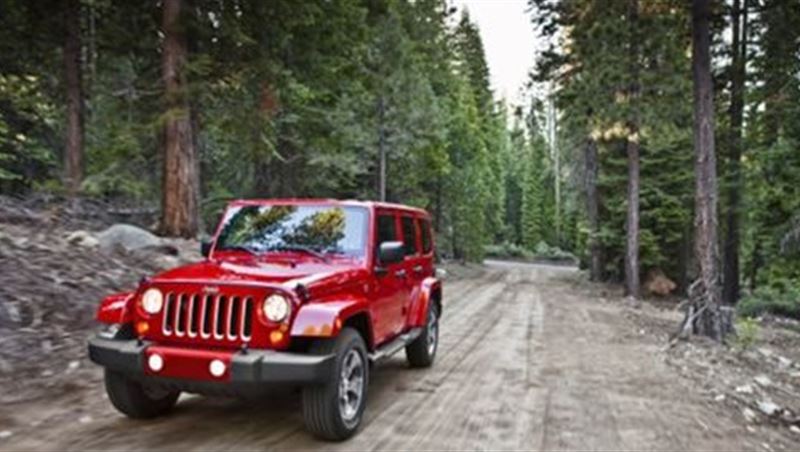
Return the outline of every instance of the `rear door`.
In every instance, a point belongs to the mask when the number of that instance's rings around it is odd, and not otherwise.
[[[429,276],[433,276],[434,272],[434,264],[433,239],[430,222],[427,218],[421,217],[416,218],[419,241],[421,248],[421,257],[418,264],[412,269],[417,273],[417,277],[421,280]]]
[[[401,217],[401,224],[403,241],[406,254],[403,267],[406,281],[407,295],[404,301],[403,316],[407,318],[408,310],[411,306],[411,300],[417,295],[417,291],[420,290],[421,283],[425,276],[425,271],[424,258],[422,250],[418,218],[409,214],[403,214]]]

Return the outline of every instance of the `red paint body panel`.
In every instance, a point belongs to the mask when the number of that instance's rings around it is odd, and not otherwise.
[[[131,322],[133,319],[133,299],[136,293],[130,292],[112,294],[102,300],[96,314],[96,320],[102,323],[109,324],[119,324]]]
[[[433,277],[429,277],[424,279],[421,285],[417,287],[416,291],[412,299],[412,307],[409,312],[408,324],[413,327],[424,326],[426,323],[428,309],[433,298],[433,294],[438,291],[440,297],[441,295],[441,282],[437,279]]]
[[[144,370],[146,375],[170,378],[212,381],[224,382],[230,380],[230,365],[233,352],[216,350],[196,349],[181,347],[171,347],[158,345],[148,346],[145,352],[145,363]],[[157,354],[161,356],[164,362],[163,367],[159,372],[152,371],[146,363],[152,354]],[[219,377],[214,377],[210,372],[209,367],[212,360],[221,360],[225,365],[225,373]]]
[[[342,325],[346,320],[354,315],[364,313],[369,317],[369,301],[363,297],[354,297],[350,296],[331,301],[311,303],[301,306],[292,326],[290,333],[292,337],[332,337],[338,335]]]

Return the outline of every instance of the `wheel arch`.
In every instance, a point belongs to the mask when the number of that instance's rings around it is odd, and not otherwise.
[[[340,299],[307,303],[301,306],[292,324],[290,332],[290,337],[319,338],[332,338],[337,336],[343,327],[348,326],[353,328],[361,334],[370,350],[374,344],[374,339],[372,327],[373,323],[368,308],[368,302],[365,298],[357,297],[348,297]]]

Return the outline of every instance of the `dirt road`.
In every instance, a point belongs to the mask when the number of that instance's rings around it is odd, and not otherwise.
[[[184,397],[171,417],[145,422],[127,420],[110,408],[100,384],[100,370],[89,367],[92,376],[57,395],[51,394],[38,400],[0,407],[0,450],[39,449],[345,449],[364,450],[385,449],[595,449],[728,450],[769,448],[769,431],[749,432],[739,415],[716,405],[664,362],[660,349],[664,343],[642,337],[620,311],[627,309],[618,301],[602,301],[574,285],[575,269],[500,263],[491,263],[477,277],[448,283],[439,355],[432,370],[409,370],[401,353],[373,372],[365,421],[359,435],[347,442],[334,445],[313,440],[303,429],[298,394],[287,394],[257,402]]]

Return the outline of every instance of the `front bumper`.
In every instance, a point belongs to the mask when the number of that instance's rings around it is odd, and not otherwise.
[[[322,383],[329,380],[334,373],[334,355],[313,355],[265,350],[232,351],[206,350],[157,345],[144,341],[111,339],[98,336],[89,340],[88,349],[90,360],[108,369],[126,374],[132,377],[152,377],[157,379],[178,380],[190,380],[213,383],[252,385],[257,384],[293,384],[304,385]],[[159,354],[163,361],[163,368],[155,372],[147,366],[147,358],[153,354]],[[216,377],[210,373],[210,363],[215,360],[222,361],[225,365],[225,373]]]

